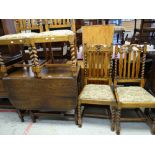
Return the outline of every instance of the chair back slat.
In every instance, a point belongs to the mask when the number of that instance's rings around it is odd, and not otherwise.
[[[123,66],[124,68],[123,72],[124,70],[123,74],[123,78],[125,78],[127,74],[126,71],[126,67],[127,59],[127,55],[124,51],[124,59],[123,63],[124,61]]]
[[[131,62],[131,52],[132,52],[130,48],[129,47],[128,60],[128,80],[130,77],[130,72],[131,68],[130,70]]]
[[[99,78],[100,70],[99,66],[100,68],[100,63],[99,63],[100,61],[100,57],[99,53],[96,53],[96,60],[97,64],[96,68],[97,66],[96,71],[97,73],[96,74],[97,78]]]
[[[138,52],[134,52],[133,55],[132,68],[132,79],[136,78],[135,77],[135,69],[136,57],[136,53]]]
[[[112,46],[105,47],[102,45],[85,45],[85,56],[84,60],[85,74],[85,78],[88,80],[99,80],[99,82],[102,78],[108,81],[111,79],[110,75],[109,75],[112,65],[110,64],[112,59]]]
[[[120,53],[120,58],[119,62],[120,60],[119,65],[119,78],[122,78],[123,66],[123,57],[122,59],[123,55],[122,50]]]
[[[70,29],[74,32],[75,32],[75,28],[74,30],[75,24],[74,19],[46,19],[45,22],[45,27],[46,31],[49,31],[51,29],[66,28]]]
[[[124,83],[134,82],[138,82],[142,85],[144,85],[144,71],[145,67],[146,51],[146,46],[148,45],[144,45],[143,47],[136,45],[126,45],[119,48],[117,46],[117,52],[115,49],[115,79],[114,81],[115,85],[117,82]],[[142,58],[142,63],[141,60],[141,56]],[[140,75],[141,72],[141,77]]]
[[[16,32],[19,33],[19,32],[29,30],[33,31],[37,31],[42,32],[43,30],[43,26],[41,21],[43,20],[40,19],[17,19],[16,21],[15,19]]]
[[[103,77],[104,73],[103,71],[104,67],[104,60],[103,62],[104,58],[104,53],[101,53],[101,75],[99,76]]]
[[[89,59],[88,61],[89,65],[88,63],[89,69],[89,77],[93,76],[92,75],[92,71],[91,73],[92,69],[92,66],[93,62],[92,64],[93,60],[92,57],[93,59],[93,54],[94,53],[90,52],[89,56],[88,60]]]
[[[140,56],[141,52],[142,51],[138,50],[138,55],[136,65],[136,77],[137,79],[139,75],[140,65]]]

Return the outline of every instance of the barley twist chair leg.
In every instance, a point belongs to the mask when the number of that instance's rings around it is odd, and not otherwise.
[[[120,135],[120,123],[121,109],[119,108],[117,109],[116,118],[116,134],[119,135]]]
[[[151,131],[154,136],[155,134],[155,121],[153,121],[152,125],[152,129],[151,130],[153,131]]]
[[[75,124],[78,125],[78,108],[76,106],[75,111]]]
[[[31,118],[33,123],[37,122],[36,121],[36,118],[33,112],[31,110],[30,112],[30,116]]]
[[[116,115],[115,117],[116,113],[115,107],[112,106],[111,109],[111,122],[112,120],[111,125],[111,131],[115,131],[115,119]]]
[[[78,126],[81,127],[82,127],[81,112],[81,105],[82,104],[78,103]]]

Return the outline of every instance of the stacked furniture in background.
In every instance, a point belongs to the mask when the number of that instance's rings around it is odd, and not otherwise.
[[[133,43],[144,44],[144,42],[148,42],[146,43],[151,44],[155,45],[155,24],[154,26],[155,22],[155,19],[142,19],[141,21],[140,28],[137,27],[137,21],[135,18],[135,22],[134,33],[131,41],[132,45]]]

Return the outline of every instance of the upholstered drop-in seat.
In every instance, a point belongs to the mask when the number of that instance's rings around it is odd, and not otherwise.
[[[51,31],[48,31],[39,33],[38,37],[44,37],[57,36],[65,36],[74,35],[74,32],[70,30],[55,30]]]
[[[145,103],[150,103],[155,104],[155,97],[153,96],[149,93],[143,88],[138,86],[130,86],[128,87],[118,87],[117,90],[118,98],[119,102],[124,104],[127,103],[132,103],[130,104],[134,103],[132,104],[138,103],[143,104],[143,103],[147,104]]]
[[[89,100],[104,101],[113,101],[111,102],[115,101],[115,99],[112,91],[110,86],[108,85],[101,85],[93,84],[89,84],[85,86],[82,92],[79,97],[79,100]]]
[[[23,39],[35,37],[39,34],[34,32],[30,32],[28,33],[23,33],[11,34],[5,35],[0,37],[0,40],[5,40],[18,39]]]
[[[5,35],[1,37],[0,36],[0,40],[5,40],[18,39],[22,39],[33,38],[44,37],[59,36],[65,36],[74,35],[74,32],[70,30],[55,30],[51,31],[48,31],[39,33],[31,32],[23,33],[11,34]]]

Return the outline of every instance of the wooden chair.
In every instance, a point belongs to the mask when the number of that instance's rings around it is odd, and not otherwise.
[[[53,37],[57,37],[61,36],[62,37],[62,41],[63,39],[64,36],[68,36],[71,35],[76,34],[75,20],[73,19],[46,19],[45,22],[45,28],[46,32],[44,33],[48,34],[48,33],[50,34],[51,33],[55,36]],[[58,46],[61,47],[59,46],[63,47],[65,42],[66,42],[64,39],[64,42],[60,41],[62,42],[53,43],[52,45],[58,47]],[[50,51],[51,55],[52,61],[54,61],[53,52],[54,51]],[[76,49],[76,35],[74,35],[75,38],[74,41],[75,39],[74,43]],[[50,43],[49,48],[51,48],[51,45]]]
[[[82,126],[81,113],[81,106],[84,105],[107,105],[111,107],[112,119],[112,121],[111,130],[114,131],[115,125],[115,100],[112,89],[111,90],[112,80],[111,76],[112,74],[112,65],[113,67],[112,60],[112,56],[113,48],[112,46],[108,46],[104,47],[104,45],[94,45],[96,46],[89,45],[85,45],[84,48],[84,58],[85,84],[86,84],[83,89],[80,95],[79,94],[78,107],[78,126],[80,127]],[[89,80],[90,81],[103,81],[109,85],[93,84],[87,84]]]
[[[28,34],[37,32],[38,33],[42,32],[44,31],[43,24],[43,20],[41,19],[18,19],[14,20],[14,23],[16,28],[16,32],[17,34],[20,33],[28,33]],[[39,51],[39,56],[40,58],[45,57],[47,61],[48,54],[47,56],[47,53],[46,48],[47,48],[45,43],[43,44],[39,44],[39,47],[42,47],[43,49],[43,52],[41,51],[40,53]],[[21,50],[22,52],[23,58],[27,64],[29,62],[27,61],[29,58],[28,54],[25,51],[26,48],[24,46],[20,45]],[[45,54],[41,54],[43,53],[44,53]]]
[[[130,45],[128,46],[123,46],[119,49],[117,45],[115,51],[115,77],[114,82],[115,90],[115,94],[117,102],[116,124],[116,133],[120,135],[120,127],[121,113],[122,109],[137,109],[139,113],[139,117],[140,115],[144,118],[136,121],[147,121],[150,125],[150,122],[146,116],[140,108],[155,108],[155,97],[154,97],[143,88],[145,83],[144,76],[145,65],[146,53],[147,45],[144,45],[144,47],[139,47],[135,45]],[[118,83],[122,84],[126,84],[137,83],[141,85],[139,86],[117,86]],[[153,124],[152,128],[152,132],[155,133],[155,125]],[[118,57],[117,59],[118,54],[120,55],[119,62],[118,64]],[[130,121],[135,121],[132,119],[130,119]],[[141,61],[142,59],[142,63],[141,65]]]

